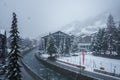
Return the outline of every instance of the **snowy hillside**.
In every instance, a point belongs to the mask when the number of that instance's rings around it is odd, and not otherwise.
[[[62,27],[62,30],[67,33],[70,33],[75,35],[88,34],[86,35],[94,33],[100,28],[105,28],[106,27],[107,17],[110,15],[108,14],[112,14],[114,16],[116,24],[117,22],[118,24],[120,17],[119,18],[120,14],[118,14],[119,10],[118,12],[118,8],[116,9],[112,9],[114,10],[107,11],[98,15],[95,15],[94,17],[81,22],[82,21],[75,21],[66,25]]]

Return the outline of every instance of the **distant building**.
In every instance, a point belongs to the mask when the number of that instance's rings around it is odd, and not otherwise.
[[[92,39],[92,38],[91,34],[90,36],[86,35],[82,36],[79,36],[79,38],[78,42],[81,43],[91,43]]]
[[[82,50],[86,51],[90,51],[91,49],[92,36],[82,36],[78,38],[80,39],[79,40],[78,45],[79,51],[83,51]]]
[[[49,37],[52,36],[54,38],[56,47],[57,47],[59,53],[59,51],[60,48],[61,50],[60,51],[61,51],[65,50],[62,48],[65,48],[65,46],[69,46],[69,50],[70,49],[72,40],[72,37],[69,35],[63,32],[59,31],[56,32],[51,34],[50,34],[41,38],[40,47],[40,49],[42,49],[46,50],[47,49]],[[64,53],[62,52],[60,52],[60,53]]]
[[[5,64],[5,60],[7,56],[7,41],[6,32],[3,33],[5,34],[1,33],[0,34],[0,64]]]
[[[82,50],[86,51],[90,51],[91,47],[91,43],[78,43],[78,45],[79,51],[83,51]]]

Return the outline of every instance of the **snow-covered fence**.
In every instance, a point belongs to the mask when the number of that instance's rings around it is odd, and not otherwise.
[[[86,67],[75,64],[69,63],[58,59],[57,61],[70,65],[77,67],[83,70],[86,69],[84,68]]]

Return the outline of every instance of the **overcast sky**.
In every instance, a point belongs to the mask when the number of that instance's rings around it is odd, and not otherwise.
[[[83,21],[87,19],[91,18],[102,13],[106,11],[110,11],[110,9],[120,4],[120,0],[0,0],[0,29],[7,29],[7,31],[9,31],[11,26],[12,16],[12,12],[14,12],[17,14],[18,22],[18,26],[20,31],[20,35],[23,37],[28,37],[33,38],[37,37],[37,36],[47,32],[56,31],[60,29],[61,29],[61,27],[72,22],[76,20]]]

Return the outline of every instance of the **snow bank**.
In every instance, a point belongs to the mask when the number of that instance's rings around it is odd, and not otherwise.
[[[89,71],[93,72],[94,69],[99,69],[99,71],[102,66],[104,68],[104,72],[105,71],[113,73],[120,74],[120,60],[106,58],[94,56],[90,54],[86,53],[84,61],[84,64],[83,61],[83,56],[81,54],[80,52],[78,56],[63,57],[60,57],[57,59],[63,61],[77,65],[80,65],[85,66],[87,71]]]
[[[48,58],[50,56],[47,54],[42,54],[41,56],[44,58]]]

